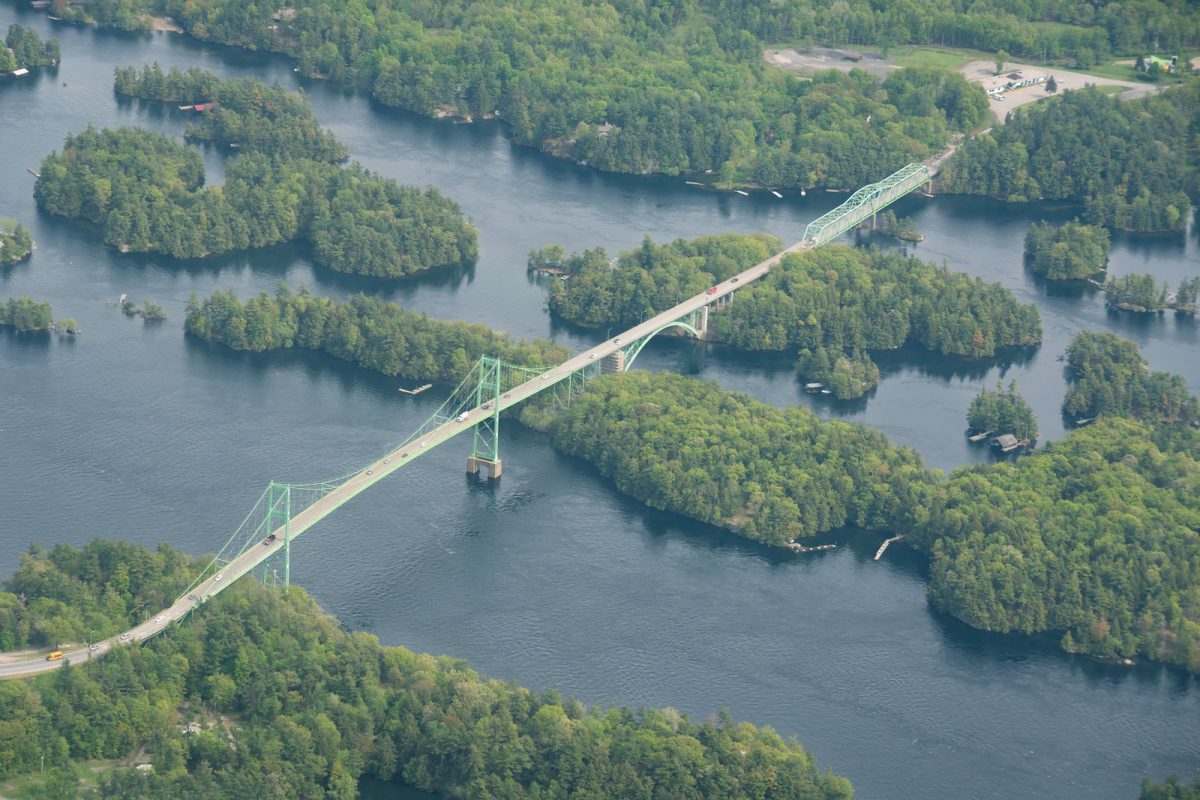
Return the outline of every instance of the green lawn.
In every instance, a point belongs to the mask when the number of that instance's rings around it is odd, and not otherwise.
[[[957,69],[973,60],[994,60],[994,54],[977,50],[956,48],[905,46],[893,48],[891,54],[897,64],[904,67],[922,67],[952,69]]]

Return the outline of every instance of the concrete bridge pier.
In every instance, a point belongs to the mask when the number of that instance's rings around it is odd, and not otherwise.
[[[467,464],[467,473],[473,475],[477,475],[482,472],[485,479],[494,480],[501,478],[502,468],[502,460],[498,458],[494,460],[489,459],[479,456],[469,456]]]
[[[604,357],[601,361],[601,373],[606,374],[621,373],[625,371],[625,352],[618,350]]]

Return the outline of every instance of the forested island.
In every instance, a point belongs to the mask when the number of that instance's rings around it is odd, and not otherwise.
[[[719,388],[716,384],[667,373],[637,372],[592,379],[583,395],[547,424],[558,450],[589,460],[623,492],[655,508],[668,510],[729,529],[742,536],[776,546],[848,525],[878,530],[907,530],[925,521],[932,485],[917,453],[891,444],[883,434],[860,425],[823,421],[802,408],[779,409]],[[547,427],[536,411],[522,416],[527,423]]]
[[[340,163],[348,158],[347,148],[329,131],[321,127],[310,105],[302,94],[254,79],[221,80],[214,73],[194,68],[184,71],[172,66],[165,74],[156,62],[139,70],[133,67],[117,68],[114,73],[114,90],[119,94],[150,101],[185,103],[194,109],[195,105],[210,106],[200,112],[199,123],[188,125],[186,137],[233,147],[241,152],[261,152],[280,157]]]
[[[1056,226],[1043,222],[1036,222],[1031,225],[1026,234],[1024,251],[1027,264],[1032,272],[1052,280],[1075,280],[1092,278],[1106,269],[1111,246],[1108,231],[1100,226],[1088,225],[1075,220]]]
[[[4,302],[0,302],[0,326],[10,326],[21,332],[28,331],[42,331],[52,329],[54,325],[51,308],[49,302],[39,302],[28,296],[17,298],[11,298]]]
[[[185,328],[189,334],[221,343],[235,350],[262,351],[298,347],[322,352],[382,374],[416,380],[460,380],[482,354],[491,355],[516,364],[535,367],[559,364],[569,356],[567,349],[540,338],[531,342],[518,341],[478,324],[439,321],[359,293],[342,303],[310,295],[304,287],[294,294],[282,285],[273,298],[263,292],[243,304],[232,292],[217,292],[202,301],[194,296],[188,301]]]
[[[11,265],[23,260],[31,254],[34,248],[34,244],[31,233],[28,228],[14,220],[6,219],[0,219],[0,266]]]
[[[1189,196],[1196,172],[1190,155],[1191,131],[1200,119],[1200,87],[1189,85],[1133,101],[1123,102],[1094,88],[1068,92],[1055,99],[1012,111],[1007,122],[990,133],[966,140],[938,178],[944,191],[984,195],[1007,201],[1066,200],[1083,204],[1087,223],[1131,231],[1182,230],[1192,203]]]
[[[382,647],[373,635],[347,632],[300,589],[272,590],[252,580],[242,580],[167,633],[139,646],[116,645],[104,658],[24,682],[0,681],[0,779],[40,772],[31,782],[40,797],[102,797],[111,800],[163,800],[264,797],[353,799],[362,775],[450,795],[475,798],[632,797],[667,800],[749,799],[851,800],[850,781],[820,770],[799,744],[720,713],[700,724],[673,710],[587,707],[554,691],[535,693],[512,684],[481,678],[461,660],[412,653],[401,647]],[[0,593],[0,641],[13,645],[108,633],[180,593],[204,563],[163,545],[156,550],[96,540],[81,549],[59,544],[48,552],[33,546]],[[117,763],[138,752],[153,769],[143,772]],[[81,789],[84,774],[96,787]]]
[[[977,358],[994,356],[999,348],[1034,345],[1041,341],[1041,322],[1035,305],[1020,305],[1008,289],[896,253],[831,245],[812,252],[788,255],[767,276],[739,291],[729,308],[709,316],[710,334],[714,339],[743,349],[798,352],[797,366],[803,378],[828,383],[840,398],[859,396],[878,383],[878,370],[865,351],[895,349],[912,342],[935,352]],[[767,258],[780,247],[773,237],[730,235],[656,245],[647,238],[639,249],[621,254],[614,269],[601,248],[567,256],[561,264],[569,279],[550,286],[549,310],[566,321],[589,326],[635,324]]]
[[[224,104],[204,112],[201,123],[189,128],[189,136],[223,143],[245,145],[227,167],[225,185],[205,188],[203,163],[197,151],[161,134],[129,128],[98,131],[92,128],[66,139],[62,152],[46,157],[35,185],[35,199],[48,212],[99,224],[106,243],[126,252],[158,252],[178,258],[195,258],[298,240],[310,243],[315,261],[337,271],[393,278],[432,268],[473,262],[478,255],[477,233],[454,202],[434,190],[401,186],[354,164],[346,168],[334,163],[345,159],[345,147],[320,127],[303,97],[256,81],[208,81],[207,85]],[[155,75],[153,69],[130,78],[119,72],[118,83],[147,95]]]
[[[52,38],[44,41],[36,30],[24,27],[18,24],[13,24],[9,26],[3,45],[0,49],[0,77],[20,68],[28,69],[43,66],[55,66],[59,64],[61,57],[58,40]]]
[[[995,390],[984,390],[972,400],[968,410],[967,419],[969,430],[981,433],[1012,434],[1018,441],[1031,442],[1036,440],[1039,433],[1036,418],[1032,409],[1017,390],[1015,381],[1011,381],[1007,387],[998,382]]]
[[[1107,332],[1085,332],[1077,333],[1068,347],[1066,355],[1068,378],[1071,384],[1062,406],[1064,416],[1069,419],[1089,419],[1101,416],[1123,416],[1152,421],[1177,422],[1194,422],[1200,419],[1200,401],[1189,392],[1182,377],[1172,373],[1150,370],[1136,343]]]

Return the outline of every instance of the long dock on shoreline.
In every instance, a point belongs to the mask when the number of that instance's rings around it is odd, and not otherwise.
[[[873,560],[879,561],[891,543],[905,539],[904,535],[897,535],[885,540],[878,549]]]

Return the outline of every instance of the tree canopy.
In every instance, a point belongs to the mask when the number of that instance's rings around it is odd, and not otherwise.
[[[1085,279],[1104,271],[1108,262],[1110,249],[1110,238],[1107,230],[1103,227],[1084,224],[1075,219],[1060,226],[1036,222],[1030,226],[1025,239],[1025,253],[1026,261],[1032,271],[1051,280]]]
[[[26,331],[49,330],[53,325],[51,308],[49,302],[39,302],[28,296],[17,298],[11,298],[4,302],[0,302],[0,325],[6,325],[14,327],[19,331]]]
[[[0,267],[16,263],[29,256],[33,249],[34,244],[31,233],[27,227],[12,220],[0,218]]]
[[[557,449],[585,458],[616,483],[618,489],[655,508],[670,510],[729,529],[748,538],[777,546],[850,524],[872,529],[905,531],[926,521],[931,483],[918,454],[890,443],[882,434],[860,425],[820,421],[814,414],[799,408],[779,409],[721,389],[714,384],[665,373],[630,372],[620,376],[595,378],[549,426]]]
[[[946,484],[946,503],[938,507],[914,543],[932,553],[930,596],[936,606],[978,628],[1004,632],[1060,632],[1064,649],[1112,658],[1142,655],[1200,672],[1200,437],[1191,428],[1161,429],[1133,420],[1108,417],[1019,460],[956,470]]]
[[[246,151],[228,165],[225,186],[204,188],[204,165],[197,151],[158,133],[129,128],[97,130],[92,128],[67,138],[62,151],[46,157],[35,185],[35,198],[46,211],[68,217],[80,217],[100,225],[106,243],[127,252],[159,252],[179,258],[200,258],[233,250],[260,247],[298,239],[311,242],[316,261],[335,270],[386,277],[398,277],[428,268],[473,262],[477,255],[477,233],[456,204],[433,189],[402,187],[355,164],[347,168],[307,158],[291,158],[285,154]],[[268,134],[257,141],[279,144],[283,139]]]
[[[232,292],[217,292],[200,302],[194,295],[188,302],[185,330],[192,335],[218,342],[236,350],[262,351],[298,347],[320,351],[383,374],[417,380],[456,380],[462,378],[480,356],[485,354],[526,366],[550,366],[566,360],[569,351],[546,340],[518,341],[477,324],[438,321],[361,293],[342,303],[312,296],[303,287],[295,294],[282,285],[274,298],[264,292],[242,304]]]
[[[1189,392],[1183,378],[1175,374],[1150,370],[1136,343],[1111,333],[1083,331],[1077,334],[1067,348],[1066,359],[1070,386],[1063,403],[1063,414],[1069,418],[1094,418],[1100,416],[1123,416],[1151,420],[1192,422],[1200,419],[1200,401]]]
[[[1017,390],[1014,380],[1006,388],[999,381],[994,391],[985,390],[973,399],[968,410],[967,418],[969,429],[981,432],[988,431],[998,434],[1010,433],[1021,441],[1033,442],[1037,439],[1038,431],[1036,419],[1032,409]]]
[[[802,254],[789,254],[767,276],[738,291],[732,304],[709,317],[710,334],[718,341],[749,350],[788,351],[798,354],[797,368],[806,379],[828,383],[840,398],[859,396],[878,382],[878,369],[865,351],[898,348],[911,341],[936,352],[975,357],[992,357],[999,348],[1038,344],[1042,336],[1037,306],[1019,304],[1010,291],[994,284],[889,251],[858,249],[833,245]],[[571,322],[591,326],[629,326],[660,312],[763,260],[780,247],[776,239],[730,235],[656,245],[647,238],[640,248],[621,254],[614,269],[601,248],[563,257],[563,270],[571,277],[550,286],[549,306],[552,313]]]
[[[53,38],[43,41],[37,30],[13,23],[9,26],[4,42],[0,49],[0,77],[19,68],[31,68],[41,66],[55,66],[61,61],[59,42]]]
[[[1012,202],[1043,200],[1068,200],[1083,204],[1088,223],[1132,231],[1179,230],[1186,224],[1195,171],[1191,153],[1191,131],[1200,117],[1200,88],[1191,85],[1133,101],[1121,101],[1094,88],[1067,92],[1058,98],[1015,110],[1003,126],[964,142],[939,178],[947,191],[985,195]]]
[[[483,679],[458,659],[416,654],[399,647],[382,647],[373,635],[346,632],[297,586],[284,593],[245,578],[166,633],[141,646],[118,645],[102,659],[65,667],[28,682],[0,681],[0,778],[46,769],[45,791],[77,797],[76,765],[86,759],[116,759],[144,747],[154,766],[150,774],[117,767],[100,776],[95,795],[114,800],[209,800],[220,797],[353,800],[360,776],[402,781],[420,789],[487,800],[562,797],[667,800],[851,800],[850,782],[821,770],[799,744],[768,729],[733,721],[725,711],[700,724],[673,710],[587,707],[552,690],[539,694],[502,681]],[[37,604],[73,593],[63,613],[82,616],[91,612],[75,605],[95,599],[123,610],[127,596],[157,603],[157,587],[171,586],[198,566],[165,547],[155,551],[95,541],[81,550],[63,547],[29,553],[19,571],[26,603]]]

